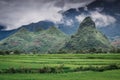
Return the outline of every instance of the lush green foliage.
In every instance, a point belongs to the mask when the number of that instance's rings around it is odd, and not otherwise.
[[[111,70],[113,71],[98,72],[90,72],[92,71],[84,72],[75,72],[67,73],[63,73],[55,74],[57,73],[52,74],[48,73],[50,74],[38,74],[40,73],[35,74],[31,73],[32,74],[1,74],[0,77],[1,80],[119,80],[120,78],[120,70]]]
[[[103,51],[107,51],[111,48],[109,40],[107,39],[105,35],[104,35],[99,31],[96,29],[95,24],[90,17],[88,17],[84,19],[82,23],[81,23],[77,33],[75,35],[71,36],[70,42],[69,40],[65,45],[62,50],[65,51],[66,49],[66,52],[70,52],[72,51],[77,53],[84,52],[99,52],[103,50]]]
[[[57,66],[64,65],[64,67],[75,68],[82,66],[91,66],[89,65],[96,66],[100,66],[104,65],[117,64],[119,65],[120,63],[120,54],[46,54],[36,55],[38,54],[31,55],[27,55],[21,54],[23,55],[0,55],[0,69],[16,68],[41,68],[47,66],[53,67]]]
[[[54,27],[53,27],[49,28],[49,29],[36,32],[31,32],[24,28],[22,28],[17,32],[11,36],[0,42],[0,50],[4,50],[3,51],[5,50],[10,51],[14,53],[17,53],[14,51],[17,51],[27,53],[49,53],[58,51],[62,46],[63,48],[63,46],[65,42],[68,38],[69,37],[62,32],[56,28]]]
[[[111,65],[103,66],[89,66],[85,67],[81,66],[74,69],[70,69],[69,67],[65,67],[62,65],[63,66],[51,67],[46,66],[48,67],[44,67],[37,69],[39,68],[16,68],[2,69],[0,71],[1,74],[6,73],[60,73],[71,72],[86,71],[93,71],[102,72],[108,70],[113,70],[120,69],[120,66],[116,64],[109,64]]]
[[[120,70],[116,70],[116,71],[113,69],[118,69],[120,65],[120,54],[45,54],[37,55],[39,54],[29,55],[24,54],[20,55],[0,55],[0,73],[1,71],[0,78],[2,80],[40,80],[77,80],[81,80],[79,79],[86,80],[94,80],[92,79],[99,80],[119,80],[120,76],[119,77]],[[5,70],[7,71],[3,75],[2,71]],[[15,73],[13,74],[7,74],[9,73]],[[112,70],[110,71],[105,71],[107,70]],[[85,72],[87,71],[89,71],[91,72]],[[95,72],[92,72],[90,71],[94,71]],[[75,72],[76,71],[78,72]],[[105,72],[102,72],[103,71]],[[46,74],[43,74],[44,73]]]
[[[16,53],[16,50],[19,54],[20,52],[27,53],[66,53],[70,52],[75,53],[87,53],[85,52],[93,53],[97,53],[104,52],[102,53],[108,52],[112,52],[112,47],[109,42],[109,41],[106,36],[101,33],[101,32],[97,30],[95,24],[90,17],[86,17],[80,25],[79,29],[78,29],[77,33],[69,38],[69,36],[65,35],[65,34],[55,27],[50,27],[50,28],[46,30],[42,30],[34,32],[31,32],[24,28],[22,28],[17,32],[11,36],[10,36],[4,40],[0,42],[0,50],[3,50],[3,52],[8,51],[10,51],[10,53]]]

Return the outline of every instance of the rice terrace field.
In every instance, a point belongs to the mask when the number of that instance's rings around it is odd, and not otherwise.
[[[0,80],[120,80],[120,54],[40,54],[28,55],[22,54],[20,55],[0,55]]]

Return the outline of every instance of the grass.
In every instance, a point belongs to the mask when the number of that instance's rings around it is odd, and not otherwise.
[[[64,65],[64,67],[71,69],[69,70],[77,68],[81,66],[83,67],[94,66],[92,67],[98,66],[96,67],[106,66],[112,64],[116,64],[120,66],[120,54],[41,54],[27,55],[21,54],[23,55],[0,55],[0,71],[1,69],[18,68],[29,68],[38,69],[42,68],[46,66],[54,67],[62,65]],[[119,80],[120,78],[119,73],[120,75],[120,70],[112,70],[108,71],[100,72],[86,71],[72,72],[68,71],[67,73],[56,73],[58,74],[52,73],[47,73],[43,74],[39,73],[30,73],[24,74],[26,73],[18,74],[20,73],[11,74],[5,73],[7,74],[0,74],[0,80],[34,80],[74,80],[93,80]]]
[[[114,64],[112,63],[120,64],[120,54],[44,54],[40,55],[0,55],[0,69],[4,69],[12,67],[17,68],[21,67],[32,68],[38,68],[46,66],[54,66],[65,65],[63,66],[73,68],[78,67],[82,65],[83,66],[95,65],[95,66],[97,65],[102,66],[100,65],[105,65]]]
[[[120,74],[120,70],[114,70],[112,71],[98,72],[93,72],[89,71],[85,72],[80,72],[66,73],[52,74],[1,74],[0,77],[1,80],[119,80],[120,79],[120,75],[118,74]]]

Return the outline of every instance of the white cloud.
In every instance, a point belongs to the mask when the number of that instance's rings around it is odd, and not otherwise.
[[[91,13],[90,12],[91,16],[95,22],[97,26],[102,27],[104,27],[115,23],[116,21],[117,20],[113,17],[109,15],[103,14],[100,13],[96,11],[97,12],[92,12]]]
[[[7,30],[15,29],[23,25],[25,25],[29,24],[33,22],[36,22],[44,20],[49,20],[54,22],[57,23],[61,21],[63,16],[62,15],[62,14],[58,12],[63,11],[70,9],[71,8],[77,8],[82,7],[94,1],[95,0],[85,0],[87,1],[83,0],[0,0],[0,24],[2,24],[6,26],[7,26]],[[70,22],[67,23],[70,24]]]
[[[102,7],[101,7],[94,8],[97,10],[95,11],[102,12],[104,8]]]
[[[44,5],[40,4],[43,6],[39,6],[41,7],[37,9],[33,7],[31,7],[29,6],[30,9],[25,9],[29,7],[22,8],[21,6],[21,8],[17,7],[19,8],[15,8],[13,7],[9,9],[13,9],[16,11],[11,10],[14,12],[12,12],[8,10],[4,11],[9,13],[2,14],[0,17],[3,17],[3,19],[0,19],[0,23],[5,24],[7,27],[6,31],[7,30],[9,30],[17,28],[21,26],[22,25],[31,24],[29,23],[36,22],[44,20],[49,20],[55,22],[55,23],[60,21],[62,19],[62,15],[59,13],[57,12],[61,10],[60,8],[56,7],[55,7],[52,5],[50,4],[54,4],[52,2],[50,3],[48,3]],[[36,7],[38,7],[37,5]]]
[[[76,19],[80,22],[82,22],[85,18],[86,17],[88,16],[83,13],[78,16],[76,16]]]
[[[65,11],[71,8],[76,8],[76,9],[80,7],[84,7],[88,4],[91,3],[91,0],[90,1],[86,3],[73,3],[75,4],[71,3],[65,3],[65,5],[62,10]],[[93,1],[95,0],[92,0]]]
[[[88,11],[88,7],[86,5],[84,8],[85,11]]]
[[[71,18],[70,20],[68,20],[64,23],[68,26],[74,25],[73,24],[73,20]]]
[[[89,12],[91,13],[84,15],[86,14],[82,14],[78,16],[76,16],[76,19],[80,22],[82,22],[85,17],[90,16],[92,16],[90,17],[94,20],[92,21],[95,21],[96,26],[99,27],[105,27],[115,23],[116,21],[117,20],[113,17],[109,15],[101,13],[97,11],[92,11],[94,12]]]
[[[89,4],[93,2],[94,1],[96,0],[56,0],[56,6],[61,7],[63,11],[70,10],[68,9],[72,8],[76,9],[80,7],[84,7]]]

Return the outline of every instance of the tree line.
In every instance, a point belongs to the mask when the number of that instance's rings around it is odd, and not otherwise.
[[[82,54],[87,53],[91,53],[89,54],[96,53],[120,53],[120,48],[114,48],[107,50],[100,48],[102,49],[91,48],[93,49],[83,50],[78,50],[70,51],[60,50],[56,52],[49,51],[46,53],[51,54],[58,54],[71,53],[81,54],[84,53]],[[0,50],[0,55],[4,55],[15,54],[19,54],[17,55],[22,54],[37,54],[40,53],[35,51],[31,52],[33,51],[29,52],[22,51],[16,50]]]

